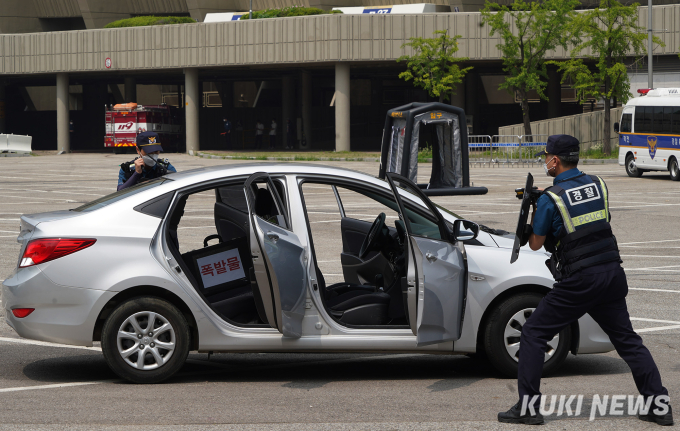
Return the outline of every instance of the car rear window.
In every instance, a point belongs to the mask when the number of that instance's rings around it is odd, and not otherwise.
[[[173,181],[167,178],[159,178],[147,181],[146,181],[113,193],[100,198],[73,209],[70,211],[83,212],[90,212],[102,208],[120,200],[158,186],[167,181]]]

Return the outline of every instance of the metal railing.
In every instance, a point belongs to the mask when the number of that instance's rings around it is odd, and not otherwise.
[[[487,163],[506,164],[515,163],[532,162],[536,161],[535,154],[545,148],[548,135],[468,135],[468,146],[469,158],[471,163]]]
[[[533,135],[523,135],[518,137],[520,142],[519,151],[519,162],[526,161],[535,160],[535,154],[545,149],[549,135],[545,134],[535,134]]]
[[[469,156],[470,160],[477,159],[474,161],[478,161],[483,159],[487,159],[491,152],[492,146],[492,137],[489,135],[468,135],[468,146]]]

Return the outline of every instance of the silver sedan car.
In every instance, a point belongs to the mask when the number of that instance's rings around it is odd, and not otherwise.
[[[148,383],[166,380],[182,367],[190,351],[211,352],[401,352],[485,355],[500,373],[515,377],[522,324],[553,285],[544,253],[524,249],[517,262],[510,266],[511,238],[461,218],[430,201],[416,184],[391,173],[385,181],[359,172],[316,165],[290,164],[246,164],[199,169],[170,175],[133,186],[71,210],[22,216],[18,241],[22,245],[14,273],[2,283],[2,291],[7,323],[22,337],[65,344],[89,346],[99,340],[107,362],[118,375],[133,382]],[[546,373],[556,370],[569,354],[604,353],[613,349],[608,337],[587,314],[549,341],[544,367]]]

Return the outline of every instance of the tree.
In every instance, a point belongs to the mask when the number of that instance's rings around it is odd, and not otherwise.
[[[406,81],[413,80],[414,85],[427,90],[431,97],[438,97],[440,103],[449,98],[449,94],[453,92],[456,85],[462,82],[464,77],[471,67],[461,69],[457,63],[470,60],[466,57],[455,57],[454,54],[459,50],[457,41],[462,37],[458,35],[452,37],[448,36],[446,30],[440,30],[433,33],[435,37],[431,38],[412,37],[408,43],[403,44],[401,48],[410,47],[416,52],[413,56],[403,55],[397,61],[407,61],[407,70],[398,75]]]
[[[579,0],[551,0],[527,2],[523,0],[516,0],[509,7],[487,2],[482,10],[483,22],[491,26],[490,35],[499,34],[503,42],[497,45],[503,58],[503,69],[508,75],[499,88],[507,90],[512,94],[517,93],[520,97],[525,134],[532,135],[529,112],[528,94],[530,90],[535,90],[542,99],[547,100],[544,90],[547,86],[547,74],[545,56],[547,52],[561,46],[566,49],[570,39],[567,29],[575,13],[573,9],[580,4]]]
[[[601,0],[599,8],[584,12],[574,19],[573,25],[582,41],[571,50],[572,59],[566,62],[554,62],[563,74],[562,82],[570,78],[580,103],[585,103],[587,98],[604,99],[603,153],[611,155],[610,131],[611,115],[611,100],[615,98],[625,103],[630,97],[630,84],[624,60],[632,55],[640,57],[645,56],[647,35],[646,29],[638,25],[638,2],[626,7],[616,0]],[[590,67],[581,59],[572,58],[582,54],[584,51],[592,53],[584,56],[588,59],[595,62],[594,67]],[[659,38],[654,37],[654,43],[665,46]]]

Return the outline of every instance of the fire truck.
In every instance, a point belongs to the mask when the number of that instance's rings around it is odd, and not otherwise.
[[[130,147],[135,147],[137,134],[147,131],[152,131],[158,133],[160,142],[165,152],[182,152],[184,143],[179,109],[166,105],[148,105],[144,106],[133,103],[127,103],[107,106],[105,116],[106,127],[105,148],[113,148],[114,154],[124,153]]]

